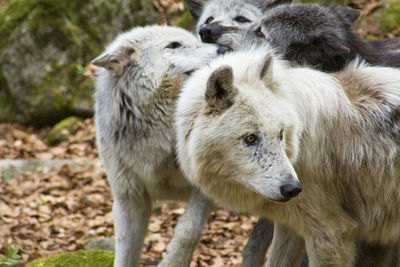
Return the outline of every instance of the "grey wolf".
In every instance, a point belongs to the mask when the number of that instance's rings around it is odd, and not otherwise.
[[[277,1],[271,3],[266,1],[262,18],[255,19],[257,13],[251,12],[252,16],[241,16],[243,23],[239,25],[232,22],[228,15],[222,16],[217,16],[217,10],[222,10],[229,15],[228,6],[221,3],[219,9],[214,8],[217,4],[212,5],[213,9],[206,5],[203,13],[199,19],[195,29],[204,42],[219,44],[234,50],[241,49],[247,49],[256,44],[260,45],[270,44],[277,52],[282,54],[283,58],[299,64],[312,66],[325,71],[337,71],[344,68],[347,64],[357,56],[364,58],[369,64],[400,67],[400,38],[388,39],[368,42],[364,42],[352,31],[351,26],[360,17],[360,11],[336,5],[315,3],[316,4],[284,4],[291,1]]]
[[[202,0],[184,0],[188,8],[196,22],[196,24],[193,30],[194,34],[202,38],[203,41],[209,43],[216,43],[219,36],[224,33],[227,29],[245,30],[251,23],[258,22],[262,17],[264,12],[282,3],[290,2],[292,0],[272,0],[268,1],[262,0],[212,0],[205,2]]]
[[[99,153],[106,170],[108,180],[114,197],[113,210],[116,247],[116,255],[114,265],[119,267],[138,266],[142,247],[148,224],[153,200],[190,200],[190,206],[179,222],[174,237],[167,248],[167,253],[160,266],[188,266],[194,249],[199,239],[203,225],[212,206],[211,202],[195,191],[180,171],[176,161],[175,142],[175,133],[173,127],[175,103],[183,82],[192,71],[204,64],[217,55],[217,46],[202,43],[192,34],[182,29],[164,26],[149,26],[135,29],[119,35],[93,63],[99,67],[96,83],[95,104],[95,118]],[[201,208],[194,209],[197,205]]]
[[[178,100],[176,117],[178,158],[186,177],[206,195],[225,208],[238,212],[248,212],[272,219],[276,224],[273,241],[267,266],[296,266],[302,258],[304,247],[309,257],[310,266],[354,266],[356,240],[385,245],[399,244],[400,236],[400,215],[398,190],[400,183],[400,70],[386,67],[374,67],[358,62],[349,65],[347,69],[332,75],[304,67],[292,67],[262,48],[230,54],[195,72],[185,84]],[[282,187],[289,184],[293,186],[289,196]],[[282,240],[290,241],[290,252]],[[381,262],[379,266],[390,266]]]

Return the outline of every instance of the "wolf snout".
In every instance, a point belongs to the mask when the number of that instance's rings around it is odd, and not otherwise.
[[[301,184],[297,181],[292,181],[284,184],[280,187],[280,191],[282,195],[283,196],[289,199],[290,199],[297,196],[302,190]],[[287,179],[288,180],[291,178]],[[292,178],[291,180],[293,180]]]
[[[216,42],[221,35],[222,33],[222,28],[220,25],[216,24],[211,24],[205,26],[200,29],[199,34],[201,38],[202,41],[206,43],[216,43]]]

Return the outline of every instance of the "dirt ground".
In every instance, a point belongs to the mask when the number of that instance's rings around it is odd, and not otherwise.
[[[26,172],[17,174],[7,181],[0,179],[0,236],[1,254],[6,254],[7,248],[17,245],[24,262],[63,251],[71,251],[82,249],[87,242],[100,238],[113,236],[113,229],[111,209],[113,200],[103,168],[98,160],[95,160],[84,169],[65,166],[38,169],[33,172]],[[36,130],[30,127],[12,124],[0,124],[0,158],[17,159],[62,159],[66,158],[78,160],[97,159],[97,153],[93,120],[89,119],[77,126],[67,142],[51,147],[46,143],[45,138],[50,128]],[[193,257],[192,266],[239,266],[241,262],[241,251],[257,218],[253,216],[233,214],[221,209],[216,209],[211,215],[204,230],[200,244]],[[173,234],[175,225],[185,209],[185,203],[155,204],[143,250],[142,261],[143,266],[155,266],[160,260],[168,242]]]

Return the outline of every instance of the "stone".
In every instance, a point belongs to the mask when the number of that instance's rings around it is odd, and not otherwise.
[[[102,52],[105,46],[120,32],[136,26],[154,23],[158,20],[157,11],[151,0],[80,1],[76,0],[65,1],[59,0],[28,0],[24,1],[10,0],[0,7],[0,122],[15,122],[38,126],[51,125],[68,116],[73,115],[83,117],[93,116],[93,100],[94,86],[89,63]]]
[[[89,243],[85,245],[85,249],[88,250],[92,250],[94,249],[99,250],[114,251],[115,249],[115,239],[113,238],[109,238],[103,237],[105,238],[101,238],[94,240],[90,241]]]
[[[77,124],[83,120],[75,116],[71,116],[67,118],[62,120],[56,124],[48,134],[47,139],[50,145],[56,145],[64,141],[68,141],[70,135],[74,134],[74,129]]]

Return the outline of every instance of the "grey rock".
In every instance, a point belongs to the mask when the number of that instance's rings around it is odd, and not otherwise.
[[[94,86],[92,78],[85,74],[88,70],[88,65],[119,32],[124,31],[134,26],[154,23],[157,18],[157,12],[151,0],[83,1],[74,0],[68,1],[9,1],[0,10],[0,122],[15,122],[33,125],[51,125],[68,116],[73,115],[83,117],[93,116],[93,98]]]
[[[114,251],[115,249],[115,239],[112,237],[108,238],[101,238],[94,240],[90,241],[89,243],[84,246],[85,250],[91,250],[96,249],[110,251]]]
[[[58,159],[50,160],[28,159],[14,159],[12,160],[6,159],[4,160],[0,160],[0,168],[1,178],[6,180],[10,178],[14,174],[29,171],[33,171],[39,168],[49,168],[58,166],[67,165],[74,168],[81,169],[85,168],[92,164],[96,164],[96,166],[102,166],[98,159],[94,160],[78,159],[75,160],[71,159]]]

